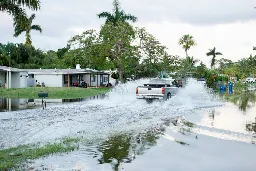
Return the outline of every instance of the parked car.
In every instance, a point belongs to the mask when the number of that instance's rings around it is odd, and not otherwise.
[[[256,78],[251,77],[247,77],[249,78],[246,78],[245,82],[248,83],[255,83],[256,82]]]
[[[197,80],[198,82],[199,83],[205,86],[206,86],[206,79],[205,78],[201,78]]]

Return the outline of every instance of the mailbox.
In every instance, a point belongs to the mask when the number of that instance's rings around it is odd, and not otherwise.
[[[41,99],[42,98],[48,97],[48,93],[46,92],[39,92],[38,95]]]

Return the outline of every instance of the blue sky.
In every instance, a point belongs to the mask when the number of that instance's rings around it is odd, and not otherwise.
[[[190,34],[194,36],[198,46],[191,49],[188,54],[201,60],[208,65],[210,60],[204,54],[211,48],[216,47],[218,51],[222,52],[224,57],[235,61],[252,54],[256,54],[251,48],[256,44],[256,8],[255,10],[256,0],[178,0],[125,0],[121,0],[121,6],[125,11],[138,17],[138,22],[132,25],[144,27],[165,45],[169,48],[169,54],[184,56],[185,54],[181,47],[177,43],[179,38],[184,34]],[[33,43],[36,47],[44,50],[57,49],[65,46],[70,37],[88,29],[99,29],[100,25],[104,23],[104,19],[100,19],[95,15],[103,11],[112,11],[112,0],[95,0],[91,1],[79,0],[69,1],[71,0],[41,0],[42,6],[41,11],[33,12],[37,15],[33,23],[41,25],[43,29],[43,33],[32,32],[32,39]],[[17,38],[13,38],[13,26],[12,18],[4,13],[0,13],[0,42],[4,43],[8,42],[26,42],[24,34]]]

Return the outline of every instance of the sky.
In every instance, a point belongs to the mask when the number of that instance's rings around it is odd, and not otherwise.
[[[197,45],[187,52],[189,55],[204,62],[208,67],[210,64],[210,57],[205,56],[207,52],[215,46],[218,52],[224,53],[222,57],[236,61],[251,54],[256,54],[252,47],[256,45],[256,10],[254,7],[256,4],[256,0],[162,0],[120,0],[121,8],[127,13],[134,15],[138,17],[138,21],[132,24],[139,27],[144,27],[164,45],[168,47],[168,52],[173,55],[185,56],[184,50],[178,45],[178,41],[181,36],[185,34],[189,34],[193,36]],[[39,24],[43,29],[42,33],[32,31],[32,42],[36,48],[44,50],[55,50],[66,46],[68,40],[73,36],[89,29],[94,29],[98,30],[105,20],[97,18],[97,14],[103,11],[113,12],[112,0],[95,0],[91,1],[79,0],[41,0],[41,11],[28,11],[28,14],[35,13],[36,17],[33,24]],[[25,42],[25,34],[20,35],[18,38],[13,37],[13,21],[11,17],[5,13],[0,12],[0,42],[5,43],[10,42],[21,43]]]

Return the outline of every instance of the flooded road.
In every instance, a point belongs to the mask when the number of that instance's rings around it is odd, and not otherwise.
[[[255,99],[252,94],[241,106],[241,98],[235,99],[231,102],[227,102],[191,79],[185,88],[181,88],[178,94],[168,101],[148,104],[135,98],[135,88],[148,80],[140,80],[117,87],[104,98],[67,104],[50,106],[45,109],[35,109],[0,113],[0,148],[6,148],[24,144],[53,142],[64,137],[83,137],[79,150],[66,154],[50,156],[30,162],[25,167],[43,170],[70,170],[75,169],[80,170],[154,170],[216,170],[223,171],[230,170],[243,170],[252,171],[256,169],[255,158],[256,147],[253,136],[255,132],[254,126],[256,114]]]

